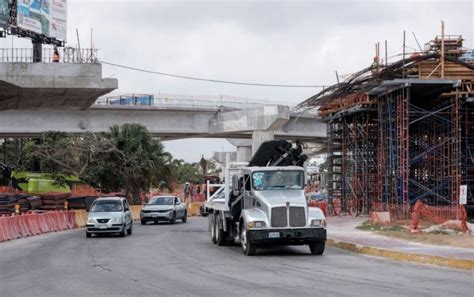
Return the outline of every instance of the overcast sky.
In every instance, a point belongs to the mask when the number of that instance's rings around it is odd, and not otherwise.
[[[389,56],[401,53],[403,30],[407,32],[407,47],[410,52],[418,47],[413,37],[413,31],[422,45],[440,33],[440,19],[445,20],[447,34],[462,34],[465,39],[465,46],[473,49],[474,6],[472,1],[297,1],[270,2],[266,1],[220,1],[210,2],[188,1],[99,1],[69,0],[68,19],[68,45],[73,46],[77,44],[75,29],[79,30],[81,47],[90,47],[90,31],[93,27],[93,43],[100,49],[99,58],[105,61],[151,70],[215,79],[277,84],[329,85],[336,82],[335,69],[341,76],[358,70],[371,64],[374,54],[375,43],[379,41],[382,45],[387,39]],[[135,72],[104,65],[103,76],[119,78],[119,92],[148,93],[166,93],[200,95],[227,95],[286,102],[297,104],[319,91],[313,88],[271,88],[240,86],[182,80]],[[232,150],[232,146],[224,140],[184,140],[165,143],[167,147],[175,157],[197,162],[203,152],[208,157],[212,151]],[[14,46],[30,47],[30,42],[23,40],[13,39]],[[0,47],[10,47],[13,40],[9,38],[0,40]]]

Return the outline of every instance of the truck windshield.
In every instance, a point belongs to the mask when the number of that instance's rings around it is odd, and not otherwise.
[[[252,174],[252,181],[253,189],[257,191],[268,190],[302,190],[304,187],[304,175],[303,171],[294,170],[296,171],[257,171]]]

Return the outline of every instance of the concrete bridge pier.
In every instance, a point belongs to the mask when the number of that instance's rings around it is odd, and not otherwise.
[[[230,143],[236,147],[236,161],[239,162],[249,162],[252,156],[252,140],[250,139],[227,139]]]
[[[261,144],[266,141],[273,140],[274,140],[274,130],[266,130],[268,131],[261,130],[257,130],[252,132],[252,156],[256,152]]]

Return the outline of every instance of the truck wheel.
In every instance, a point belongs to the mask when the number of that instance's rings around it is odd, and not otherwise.
[[[91,238],[92,234],[93,233],[86,232],[86,238]]]
[[[222,219],[220,215],[218,215],[215,220],[215,226],[216,242],[218,246],[222,246],[226,245],[227,241],[226,240],[226,235],[227,235],[221,227],[222,226],[221,221]]]
[[[217,243],[216,239],[215,218],[214,214],[210,214],[209,218],[211,227],[211,240],[214,244]]]
[[[146,225],[146,221],[145,220],[141,220],[141,225]]]
[[[133,229],[133,221],[130,225],[129,229],[127,230],[127,234],[130,235],[132,235]]]
[[[256,245],[254,244],[249,243],[247,240],[246,232],[247,232],[244,227],[243,229],[242,227],[240,237],[242,249],[243,249],[243,253],[247,256],[250,256],[255,255],[256,251]]]
[[[309,245],[310,251],[312,255],[322,255],[325,249],[325,241],[317,241],[319,242],[310,243]]]

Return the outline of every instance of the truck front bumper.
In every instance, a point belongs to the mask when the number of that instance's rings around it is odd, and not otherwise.
[[[327,233],[325,228],[289,228],[287,229],[269,229],[259,230],[257,229],[247,230],[247,239],[249,243],[255,244],[286,245],[296,245],[307,244],[320,241],[326,241]]]

